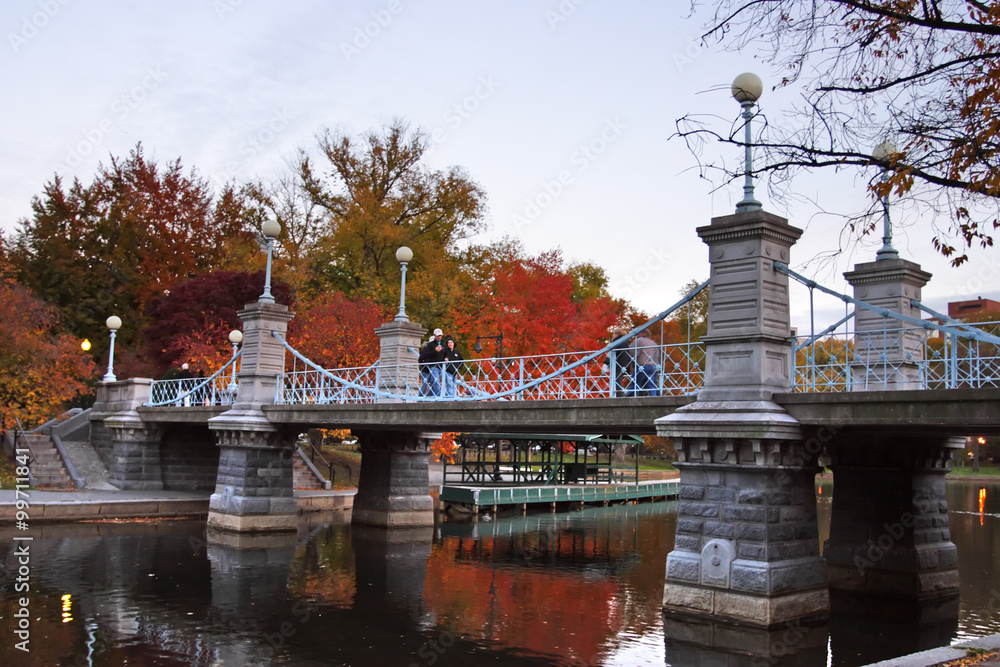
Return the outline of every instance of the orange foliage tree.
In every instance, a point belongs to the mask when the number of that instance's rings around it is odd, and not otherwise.
[[[54,309],[32,295],[26,288],[8,279],[0,279],[0,300],[6,311],[0,322],[0,340],[4,341],[0,353],[0,430],[11,428],[16,417],[26,429],[56,416],[76,395],[88,392],[88,382],[94,379],[98,369],[89,356],[79,348],[80,340],[61,331],[61,324]]]
[[[432,443],[431,450],[435,461],[439,462],[442,460],[450,464],[455,463],[454,456],[458,449],[455,440],[456,433],[452,432],[445,432],[440,439],[436,440]]]

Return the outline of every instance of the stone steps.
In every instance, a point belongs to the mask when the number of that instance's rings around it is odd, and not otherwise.
[[[50,436],[45,434],[29,433],[18,437],[18,447],[27,447],[30,451],[30,471],[35,480],[36,488],[73,489],[74,485],[67,473],[64,463]]]
[[[293,489],[316,490],[324,490],[325,484],[314,475],[305,462],[297,450],[293,460]]]

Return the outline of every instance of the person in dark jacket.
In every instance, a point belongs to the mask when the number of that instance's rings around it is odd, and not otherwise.
[[[436,397],[441,395],[441,374],[443,363],[445,359],[444,347],[442,341],[443,333],[441,329],[435,329],[432,338],[422,348],[418,358],[421,378],[420,396],[432,396]]]
[[[457,376],[461,363],[465,359],[457,347],[456,342],[453,337],[449,336],[445,340],[445,347],[444,351],[445,359],[445,372],[443,376],[444,384],[444,395],[447,397],[456,397]]]
[[[624,394],[626,396],[630,395],[628,388],[629,379],[632,374],[631,370],[632,358],[626,340],[610,350],[603,363],[605,373],[609,375],[609,381],[611,396],[616,397]],[[624,329],[616,327],[612,332],[612,343],[620,340],[626,333]]]

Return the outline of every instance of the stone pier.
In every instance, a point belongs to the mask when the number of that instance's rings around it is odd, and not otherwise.
[[[237,532],[294,531],[297,526],[297,505],[293,493],[292,461],[295,433],[277,428],[268,421],[260,406],[274,403],[277,379],[284,369],[285,350],[272,331],[284,336],[293,315],[285,305],[259,302],[249,305],[238,314],[243,324],[244,335],[236,400],[229,411],[209,420],[209,428],[215,433],[220,452],[219,468],[214,492],[210,499],[208,525],[212,528]]]
[[[136,410],[150,398],[152,379],[140,379],[99,383],[96,401],[91,412],[93,444],[108,471],[108,482],[121,490],[160,490],[164,488],[161,466],[162,430],[158,425],[144,422]]]
[[[429,494],[429,464],[430,446],[441,433],[427,433],[371,430],[356,432],[362,453],[362,466],[352,513],[352,524],[392,528],[433,526],[433,500]],[[375,332],[380,338],[379,390],[388,394],[416,395],[419,383],[418,354],[426,328],[406,320],[397,320],[378,327]],[[379,402],[393,403],[402,401],[385,395],[377,397]]]
[[[356,434],[362,447],[362,467],[352,513],[352,523],[390,528],[432,526],[434,521],[433,500],[429,494],[429,453],[432,442],[440,437],[441,433],[422,433],[379,431],[361,431]]]
[[[790,248],[802,233],[782,218],[759,210],[719,217],[697,231],[709,247],[711,273],[704,387],[695,402],[656,422],[658,434],[674,438],[681,478],[675,546],[667,558],[664,611],[770,628],[792,621],[826,617],[830,611],[825,565],[819,553],[814,482],[818,452],[806,445],[800,424],[771,400],[775,393],[788,391],[791,353],[787,275],[774,270],[774,262],[789,263]]]
[[[951,541],[945,487],[945,479],[952,453],[964,447],[964,438],[905,435],[847,430],[839,433],[827,447],[834,476],[834,497],[829,538],[824,547],[831,589],[917,599],[954,596],[958,594],[957,549]]]

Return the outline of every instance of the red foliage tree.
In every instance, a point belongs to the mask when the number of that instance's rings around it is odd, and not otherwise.
[[[251,273],[232,271],[217,271],[200,275],[175,285],[163,296],[153,299],[145,312],[152,322],[142,333],[148,358],[158,378],[169,368],[187,361],[193,370],[207,373],[214,372],[226,362],[232,353],[228,337],[230,330],[243,328],[236,314],[247,304],[257,301],[262,291],[265,277],[264,272]],[[292,305],[291,290],[282,283],[272,281],[271,291],[277,303]]]
[[[501,259],[486,280],[464,300],[454,305],[450,317],[454,324],[456,338],[474,341],[477,335],[490,335],[503,332],[504,356],[518,356],[592,349],[604,346],[610,327],[620,319],[624,305],[606,296],[592,296],[574,299],[574,277],[564,270],[560,251],[554,250],[535,257],[524,258],[514,255]],[[488,350],[488,354],[495,355],[497,350]]]
[[[341,293],[335,292],[321,295],[302,305],[296,317],[290,324],[289,343],[310,360],[325,368],[363,367],[371,364],[379,357],[379,341],[373,330],[387,320],[388,315],[383,307],[367,298],[349,299]]]

